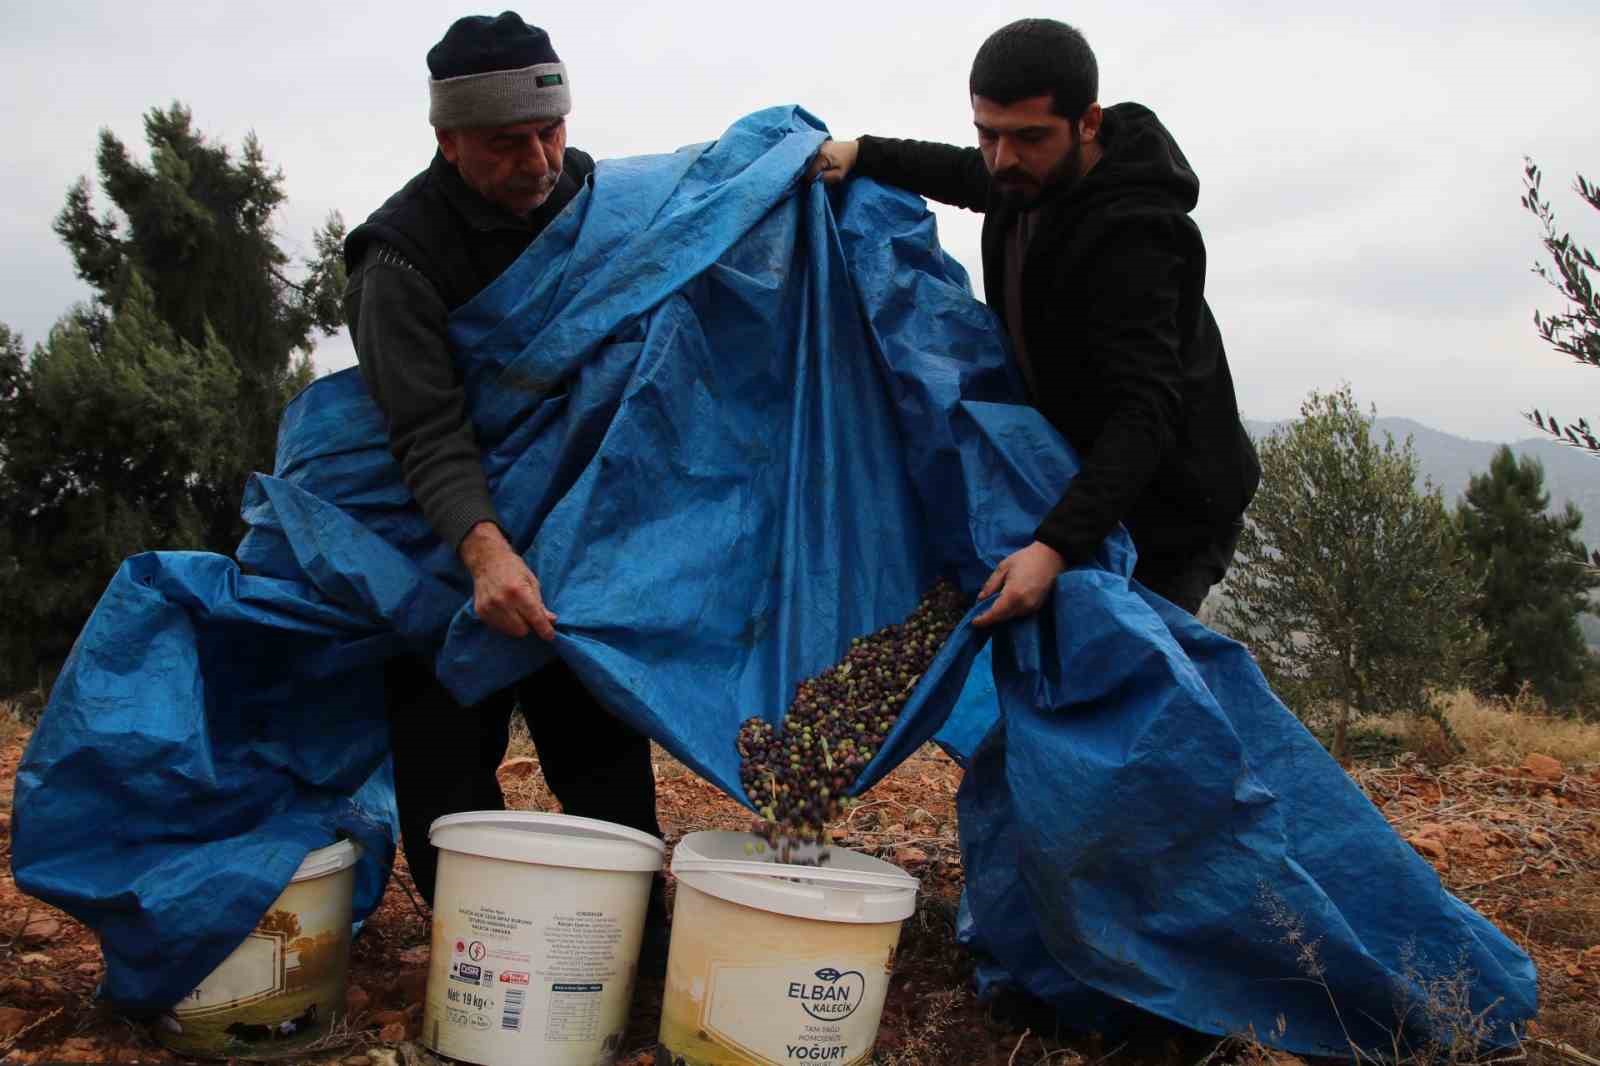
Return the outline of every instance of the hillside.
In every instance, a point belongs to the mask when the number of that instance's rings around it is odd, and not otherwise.
[[[1453,507],[1464,492],[1472,476],[1486,471],[1499,442],[1473,440],[1441,432],[1409,418],[1379,417],[1376,427],[1400,440],[1411,435],[1423,477],[1441,490],[1447,504]],[[1586,517],[1581,535],[1586,542],[1600,543],[1600,458],[1547,439],[1526,438],[1511,445],[1519,455],[1533,457],[1542,462],[1553,507],[1560,508],[1570,500]],[[1271,432],[1279,423],[1246,419],[1246,427],[1255,437]]]

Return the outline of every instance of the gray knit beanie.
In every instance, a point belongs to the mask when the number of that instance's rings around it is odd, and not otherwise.
[[[507,10],[497,17],[469,16],[457,20],[427,55],[430,77],[430,125],[440,129],[491,127],[565,116],[571,109],[570,87],[565,69],[544,30],[527,24],[515,13]]]

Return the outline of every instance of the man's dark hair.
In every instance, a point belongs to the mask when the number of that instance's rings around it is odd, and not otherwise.
[[[1031,97],[1051,95],[1055,114],[1074,121],[1079,118],[1098,98],[1098,69],[1095,56],[1083,34],[1073,27],[1053,19],[1033,18],[1016,21],[994,32],[981,46],[971,68],[969,91],[1006,106]]]

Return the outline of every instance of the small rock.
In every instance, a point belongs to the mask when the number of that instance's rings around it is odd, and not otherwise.
[[[1542,780],[1551,781],[1560,781],[1564,775],[1564,767],[1560,761],[1548,755],[1538,753],[1534,753],[1527,756],[1522,766],[1523,770]]]
[[[78,1038],[70,1038],[59,1048],[52,1053],[51,1062],[83,1063],[104,1062],[106,1050],[91,1038]]]
[[[1455,843],[1474,851],[1481,851],[1488,847],[1488,837],[1479,828],[1469,825],[1455,827],[1454,836]]]
[[[531,777],[539,768],[538,761],[534,758],[522,756],[508,759],[501,764],[498,770],[498,775],[514,779],[525,779]]]
[[[1448,834],[1446,828],[1438,823],[1428,822],[1422,824],[1412,831],[1411,836],[1421,838],[1442,838]]]
[[[431,951],[431,944],[422,944],[401,951],[398,956],[400,961],[408,965],[425,965],[430,961]]]
[[[371,1001],[369,993],[361,986],[352,984],[347,988],[346,999],[346,1009],[348,1014],[356,1015],[366,1010]]]
[[[407,1029],[404,1021],[382,1026],[379,1032],[379,1039],[386,1044],[395,1044],[403,1042],[407,1035]]]
[[[19,943],[27,945],[35,945],[47,942],[56,938],[61,933],[61,925],[59,921],[47,916],[42,915],[29,920],[21,932],[18,939]]]
[[[906,847],[897,850],[895,854],[895,860],[897,864],[902,866],[927,862],[928,856],[924,850],[914,847]]]
[[[1448,854],[1445,845],[1435,838],[1414,835],[1406,838],[1408,842],[1420,853],[1427,858],[1439,861],[1447,860]]]
[[[30,1013],[14,1007],[0,1007],[0,1041],[7,1040],[14,1036],[29,1024],[33,1019]]]

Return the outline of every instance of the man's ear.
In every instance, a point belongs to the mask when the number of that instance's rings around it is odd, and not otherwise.
[[[454,131],[435,128],[437,144],[441,152],[448,162],[455,166],[458,160],[458,142],[457,135]]]
[[[1080,140],[1086,143],[1092,143],[1097,140],[1103,121],[1104,111],[1098,102],[1090,104],[1078,121],[1078,132]]]

